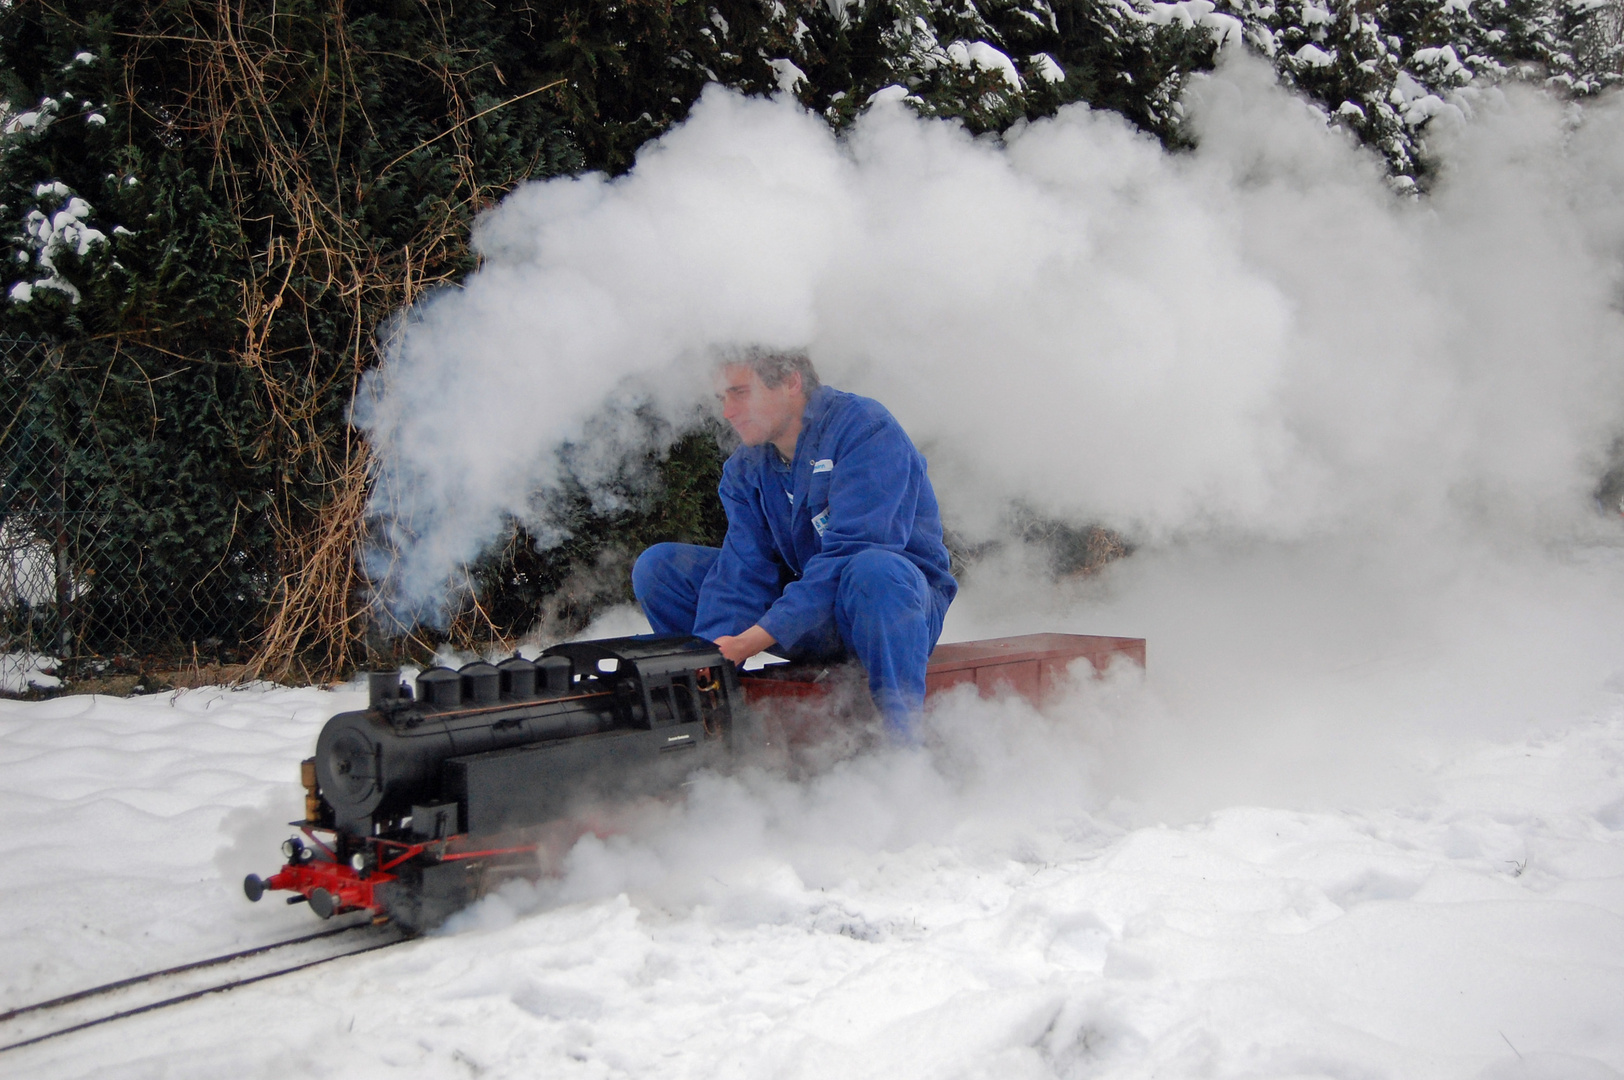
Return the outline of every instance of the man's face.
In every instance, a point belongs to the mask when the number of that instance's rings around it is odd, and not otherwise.
[[[730,365],[722,368],[718,384],[723,416],[731,425],[746,446],[756,446],[778,441],[797,429],[806,405],[800,373],[793,373],[776,387],[767,387],[756,372],[748,365]]]

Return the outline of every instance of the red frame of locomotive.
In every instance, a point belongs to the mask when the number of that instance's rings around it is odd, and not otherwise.
[[[411,843],[379,837],[366,838],[374,848],[374,868],[358,870],[348,863],[338,861],[334,849],[315,835],[317,827],[307,821],[293,823],[325,855],[289,863],[263,882],[265,889],[295,892],[314,904],[315,892],[324,890],[332,903],[327,915],[356,910],[368,910],[375,914],[382,908],[374,893],[378,886],[398,880],[390,870],[420,855],[433,851],[437,863],[531,853],[539,846],[530,844],[473,851],[448,851],[451,844],[467,838],[461,834],[444,839]],[[385,861],[383,849],[398,849],[399,853]]]

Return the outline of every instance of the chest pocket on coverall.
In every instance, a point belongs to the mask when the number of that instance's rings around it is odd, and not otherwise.
[[[814,531],[820,542],[828,522],[828,509],[831,472],[824,471],[812,473],[809,483],[806,510],[810,517]]]

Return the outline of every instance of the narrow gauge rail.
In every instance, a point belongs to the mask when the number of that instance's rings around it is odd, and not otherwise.
[[[24,1017],[44,1018],[60,1016],[61,1011],[84,1001],[135,991],[142,987],[158,986],[188,974],[240,962],[293,947],[374,928],[370,919],[347,925],[122,979],[51,999],[18,1007],[0,1014],[0,1024],[11,1024]],[[357,948],[351,948],[266,971],[208,985],[47,1030],[0,1045],[0,1054],[100,1025],[192,1001],[211,994],[225,992],[349,957],[385,948],[408,940],[408,936],[393,929],[378,931],[383,940],[371,940]]]

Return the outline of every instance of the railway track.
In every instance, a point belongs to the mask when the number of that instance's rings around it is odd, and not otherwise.
[[[0,1054],[122,1019],[154,1011],[391,946],[408,938],[395,928],[374,926],[369,920],[122,979],[0,1013]]]

